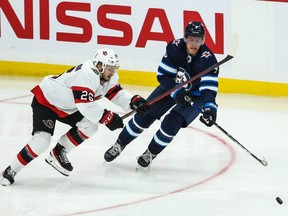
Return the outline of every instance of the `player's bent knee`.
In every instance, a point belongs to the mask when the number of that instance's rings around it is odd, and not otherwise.
[[[137,114],[134,116],[134,120],[136,124],[145,129],[149,128],[152,123],[157,119],[155,118],[148,113],[144,116],[138,115]]]
[[[175,136],[183,125],[184,121],[183,117],[176,112],[171,111],[168,115],[166,115],[161,125],[162,130],[163,130],[169,134]]]
[[[98,129],[98,125],[93,123],[86,118],[84,117],[81,121],[76,124],[77,127],[80,132],[86,136],[86,138],[88,138],[95,134],[96,133]]]
[[[50,133],[41,131],[42,132],[35,132],[30,142],[29,143],[30,148],[38,155],[42,153],[49,147],[51,140],[51,135]]]

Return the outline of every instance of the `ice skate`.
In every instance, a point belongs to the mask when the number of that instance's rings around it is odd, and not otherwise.
[[[104,157],[105,161],[110,162],[114,160],[115,158],[119,156],[122,151],[123,151],[126,146],[121,146],[118,140],[117,142],[116,140],[115,144],[114,144],[105,152]]]
[[[57,144],[55,148],[51,151],[49,156],[45,159],[46,162],[59,172],[65,176],[69,176],[70,172],[74,169],[73,168],[67,157],[67,153],[64,147],[59,144]]]
[[[14,183],[14,178],[16,174],[16,172],[14,170],[13,171],[9,165],[2,174],[1,176],[0,183],[1,185],[6,186],[10,185]]]
[[[137,162],[139,166],[136,169],[140,167],[145,168],[149,168],[151,166],[152,162],[152,161],[157,155],[152,154],[148,149],[142,154],[142,155],[137,158]]]

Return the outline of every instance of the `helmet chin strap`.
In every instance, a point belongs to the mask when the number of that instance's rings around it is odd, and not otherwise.
[[[105,67],[102,66],[102,70],[99,74],[100,78],[100,82],[103,83],[107,81],[103,79],[103,75],[105,70]]]

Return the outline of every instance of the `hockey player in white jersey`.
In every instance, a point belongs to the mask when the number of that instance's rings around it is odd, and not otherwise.
[[[49,147],[52,136],[54,132],[56,120],[72,126],[69,131],[61,136],[56,145],[45,160],[50,165],[62,174],[68,177],[73,168],[67,157],[67,153],[79,145],[84,141],[96,133],[99,123],[105,125],[111,130],[123,127],[123,122],[119,115],[109,110],[101,108],[99,105],[102,97],[106,97],[125,111],[137,110],[137,113],[144,114],[148,109],[145,99],[138,95],[132,95],[118,84],[118,76],[117,71],[119,67],[119,60],[117,54],[111,49],[105,48],[97,51],[92,60],[88,60],[82,64],[76,66],[57,76],[47,76],[35,87],[31,90],[34,95],[33,100],[31,105],[33,110],[33,125],[32,138],[22,149],[16,156],[9,166],[3,171],[0,182],[4,186],[13,184],[15,175],[23,168],[42,153]]]

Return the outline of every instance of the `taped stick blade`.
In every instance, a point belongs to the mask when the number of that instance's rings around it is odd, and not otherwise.
[[[268,163],[264,157],[263,156],[262,163],[265,167],[266,165],[267,167]]]

